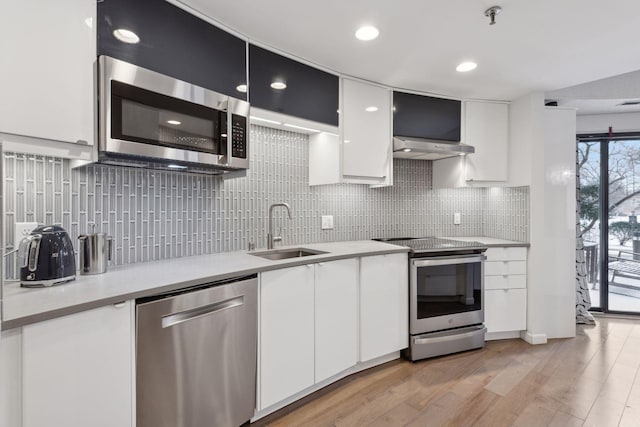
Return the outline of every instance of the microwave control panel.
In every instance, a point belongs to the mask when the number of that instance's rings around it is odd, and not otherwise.
[[[232,151],[231,155],[235,158],[240,158],[247,159],[247,149],[246,151],[247,141],[246,133],[247,131],[247,118],[243,116],[232,114],[232,136],[231,134]]]

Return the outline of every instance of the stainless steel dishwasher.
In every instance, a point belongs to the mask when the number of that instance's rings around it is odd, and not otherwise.
[[[137,427],[236,427],[246,422],[253,416],[256,399],[257,333],[257,278],[253,275],[199,286],[177,292],[141,299],[136,302],[136,325]]]

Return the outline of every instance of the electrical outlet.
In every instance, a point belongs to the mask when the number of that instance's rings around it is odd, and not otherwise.
[[[454,213],[454,225],[460,225],[461,223],[461,214],[459,212],[455,212],[457,213]]]
[[[38,222],[21,222],[15,223],[14,234],[14,249],[18,249],[20,243],[23,238],[31,233],[31,231],[38,226]]]
[[[332,229],[334,228],[333,215],[323,215],[321,216],[322,222],[322,228],[323,230]]]

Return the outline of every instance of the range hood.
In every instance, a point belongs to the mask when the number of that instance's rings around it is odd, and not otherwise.
[[[398,136],[394,136],[393,141],[393,158],[400,158],[420,160],[436,160],[474,153],[476,149],[472,146],[456,142],[435,140]]]

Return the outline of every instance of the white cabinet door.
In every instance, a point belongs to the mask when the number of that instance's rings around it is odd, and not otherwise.
[[[358,264],[357,259],[353,258],[316,264],[315,273],[315,382],[317,383],[355,365],[357,361],[357,350],[358,346],[357,335],[357,276]]]
[[[517,331],[526,329],[526,297],[527,289],[497,289],[495,290],[485,290],[485,325],[488,333],[495,332]]]
[[[485,264],[485,276],[494,275],[523,275],[527,274],[527,265],[526,261],[486,261]]]
[[[0,18],[0,36],[4,41],[2,45],[2,66],[0,70],[0,132],[71,142],[82,141],[93,144],[94,98],[93,78],[96,55],[96,0],[67,0],[47,1],[25,0],[8,0],[3,2]]]
[[[466,101],[465,106],[465,143],[475,147],[475,153],[466,156],[466,181],[506,181],[508,177],[508,167],[509,105],[504,103],[497,103],[474,101]]]
[[[0,427],[12,427],[22,426],[21,400],[22,394],[21,358],[22,338],[21,328],[17,328],[1,332],[0,337]]]
[[[361,258],[360,273],[360,361],[366,361],[406,348],[408,343],[408,263],[406,254],[390,254]]]
[[[384,183],[390,179],[392,158],[391,147],[392,142],[391,131],[391,93],[389,89],[349,79],[342,79],[342,104],[341,115],[343,136],[342,145],[342,174],[345,179],[367,180],[373,183]]]
[[[289,397],[314,384],[314,266],[312,264],[261,273],[260,278],[260,382],[260,410]]]
[[[63,426],[68,427],[99,427],[132,426],[133,378],[133,303],[130,301],[117,306],[107,306],[23,327],[23,427]]]

